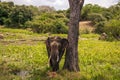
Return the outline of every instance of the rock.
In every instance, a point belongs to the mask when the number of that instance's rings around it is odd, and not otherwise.
[[[4,39],[4,35],[0,33],[0,39]]]
[[[99,38],[99,40],[106,40],[108,37],[109,36],[105,33],[102,33]]]
[[[9,35],[9,33],[6,33],[6,35]]]
[[[48,33],[45,33],[50,37],[52,35],[49,31]]]

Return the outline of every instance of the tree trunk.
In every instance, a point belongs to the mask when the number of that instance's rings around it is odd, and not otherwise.
[[[84,1],[85,0],[69,0],[70,10],[70,19],[69,26],[68,37],[69,45],[66,51],[65,62],[63,68],[64,69],[66,69],[70,71],[77,71],[75,72],[80,71],[80,69],[78,63],[78,44],[79,30],[79,26],[80,16],[80,12],[82,8]]]

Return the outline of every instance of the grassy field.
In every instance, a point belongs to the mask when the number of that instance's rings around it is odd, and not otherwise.
[[[76,72],[69,72],[65,70],[62,70],[62,67],[64,63],[64,56],[60,64],[60,70],[53,76],[51,72],[50,73],[50,69],[48,66],[48,62],[47,53],[44,41],[48,36],[48,34],[36,34],[26,30],[15,29],[1,28],[0,29],[0,34],[1,32],[4,36],[4,39],[1,39],[0,42],[0,80],[120,80],[120,41],[116,41],[112,42],[102,41],[98,40],[99,35],[97,34],[81,34],[80,38],[79,39],[79,58],[80,72],[74,73]],[[62,37],[66,37],[68,35],[62,34],[51,34],[51,36],[56,36],[58,35]]]

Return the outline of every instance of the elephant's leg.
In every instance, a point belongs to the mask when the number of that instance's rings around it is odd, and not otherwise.
[[[54,71],[60,70],[59,69],[59,63],[58,63],[51,69]]]
[[[53,67],[53,64],[51,59],[49,63],[50,67]]]
[[[59,63],[57,63],[56,68],[56,70],[59,70]]]

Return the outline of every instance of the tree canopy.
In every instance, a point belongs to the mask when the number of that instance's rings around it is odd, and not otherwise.
[[[45,32],[43,33],[48,32],[57,33],[66,33],[67,28],[68,24],[67,23],[70,18],[69,13],[70,15],[70,9],[66,10],[60,10],[56,11],[53,7],[45,6],[40,6],[38,7],[30,5],[31,6],[21,5],[16,5],[12,2],[0,2],[0,25],[4,25],[5,27],[14,28],[24,28],[22,29],[28,28],[37,29],[36,27],[32,27],[28,26],[28,22],[30,26],[30,24],[34,24],[35,25],[36,23],[39,24],[39,29],[40,27],[42,28],[41,24],[45,23],[44,26],[49,25],[47,24],[52,24],[51,27],[51,28],[55,27],[53,28],[57,31],[55,32],[54,30],[54,32],[50,30],[49,32],[49,28],[50,27],[45,27],[48,28],[42,31],[36,31],[32,30],[35,32],[39,32],[40,33]],[[81,14],[80,20],[83,21],[92,21],[94,25],[95,29],[95,31],[93,32],[100,33],[107,32],[105,28],[107,26],[104,24],[108,22],[115,21],[115,19],[118,24],[120,20],[120,14],[119,16],[120,10],[120,2],[116,3],[118,4],[113,5],[108,8],[102,7],[96,4],[87,4],[84,6],[83,7]],[[41,20],[36,18],[36,17],[41,18],[39,17],[44,15],[46,15],[46,20]],[[56,29],[58,29],[57,26],[58,26],[62,27],[60,31],[60,32]],[[46,23],[48,22],[47,19],[50,20],[51,23]],[[55,19],[53,18],[54,17],[56,17]],[[113,26],[112,23],[111,26]],[[54,16],[51,17],[50,16]],[[118,23],[117,21],[118,19]],[[119,25],[118,26],[119,28]],[[62,29],[63,28],[65,29]],[[63,31],[64,30],[66,31]]]

